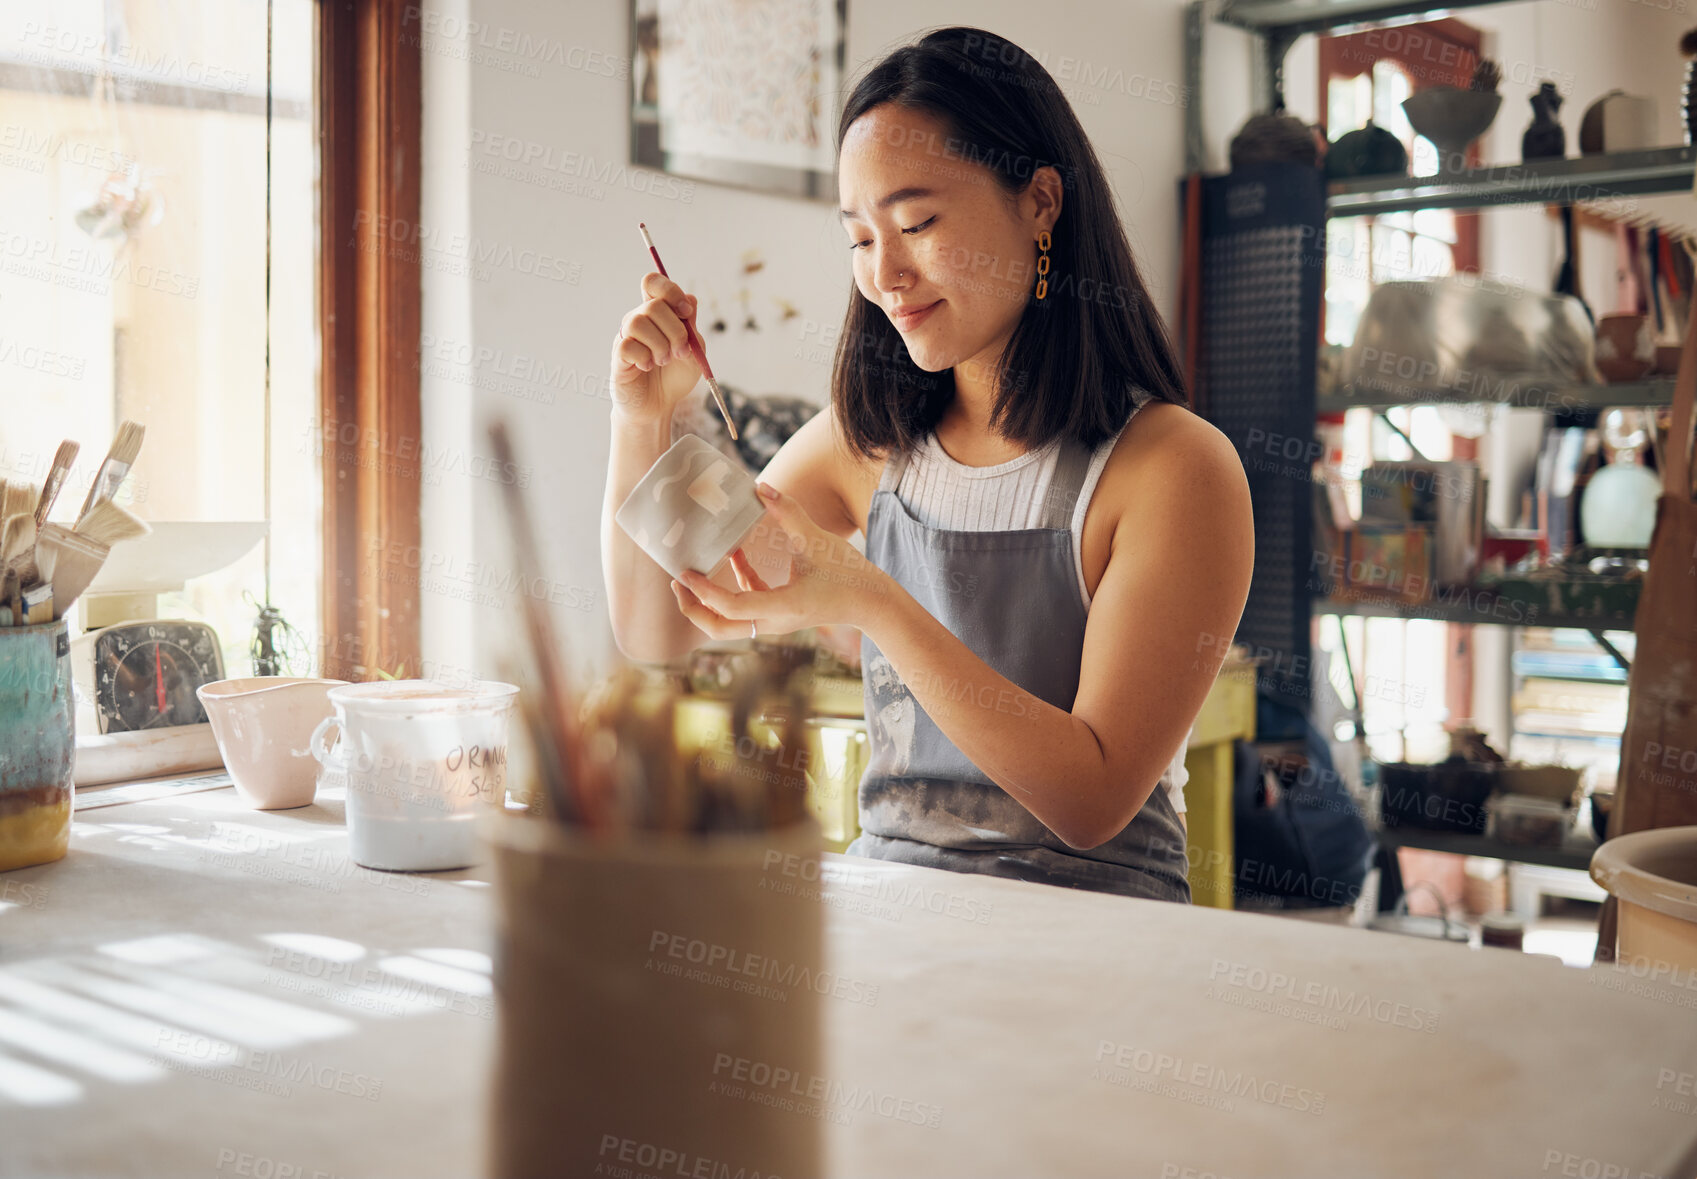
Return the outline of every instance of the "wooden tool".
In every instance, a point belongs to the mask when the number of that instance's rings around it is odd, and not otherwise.
[[[77,518],[78,525],[82,522],[97,503],[110,499],[115,495],[139,453],[146,429],[138,423],[127,420],[121,423],[108,452],[99,469]]]

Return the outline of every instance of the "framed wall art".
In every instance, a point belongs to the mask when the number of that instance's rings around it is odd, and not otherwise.
[[[631,162],[689,178],[814,199],[835,199],[834,140],[844,66],[844,34],[847,0],[632,0]]]

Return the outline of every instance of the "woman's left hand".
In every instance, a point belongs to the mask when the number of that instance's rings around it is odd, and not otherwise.
[[[768,511],[749,541],[750,546],[766,547],[789,559],[789,580],[775,589],[760,577],[742,548],[731,555],[732,565],[740,590],[731,590],[692,570],[671,583],[681,611],[701,630],[713,639],[749,638],[751,633],[784,634],[811,627],[839,623],[857,626],[895,584],[846,540],[819,527],[797,501],[761,482],[759,489]]]

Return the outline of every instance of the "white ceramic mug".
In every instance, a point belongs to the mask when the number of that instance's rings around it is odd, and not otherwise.
[[[509,684],[483,680],[462,689],[423,679],[345,685],[328,692],[336,715],[324,719],[311,736],[311,753],[326,769],[341,771],[347,779],[346,810],[351,857],[367,868],[403,871],[447,870],[472,866],[478,859],[477,815],[480,809],[504,806],[508,716],[518,689]],[[333,727],[341,738],[332,750],[326,738]]]
[[[687,569],[711,576],[747,538],[765,513],[753,476],[700,437],[692,434],[681,437],[655,462],[615,513],[615,520],[631,539],[676,579]]]
[[[315,799],[317,766],[307,747],[315,725],[329,712],[328,691],[348,681],[297,677],[246,677],[211,682],[197,689],[226,768],[241,800],[255,809],[286,809],[309,805]]]

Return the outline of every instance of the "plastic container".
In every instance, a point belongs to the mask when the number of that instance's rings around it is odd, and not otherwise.
[[[1590,873],[1595,882],[1618,899],[1618,959],[1623,962],[1640,961],[1697,972],[1697,825],[1654,829],[1616,837],[1602,844],[1591,858]]]
[[[1492,798],[1487,805],[1495,838],[1505,844],[1538,847],[1559,847],[1572,826],[1574,812],[1560,803],[1544,798],[1513,794],[1501,794]]]
[[[346,813],[351,858],[364,867],[394,871],[450,870],[472,866],[479,858],[477,823],[479,811],[504,806],[508,718],[518,688],[489,680],[459,689],[423,679],[334,686],[327,694],[336,714],[321,721],[309,739],[312,754],[323,766],[346,774]],[[341,736],[333,749],[326,740],[333,727]]]
[[[309,805],[315,798],[318,765],[308,746],[314,728],[332,712],[327,693],[347,680],[285,677],[252,677],[221,680],[201,686],[196,690],[239,798],[254,809],[286,809]]]
[[[67,624],[64,620],[45,624],[0,628],[0,872],[60,860],[67,852],[73,809],[73,766],[75,758],[74,710]]]
[[[1499,766],[1497,773],[1497,788],[1500,793],[1544,798],[1570,806],[1577,792],[1582,774],[1581,768],[1556,765],[1524,765],[1515,764]]]

